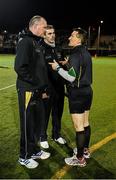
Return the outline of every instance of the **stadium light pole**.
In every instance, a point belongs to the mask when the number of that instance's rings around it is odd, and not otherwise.
[[[103,19],[102,21],[101,19],[100,24],[98,27],[98,32],[97,45],[97,53],[99,56],[99,50],[100,44],[100,40],[101,28],[101,24],[103,24]]]

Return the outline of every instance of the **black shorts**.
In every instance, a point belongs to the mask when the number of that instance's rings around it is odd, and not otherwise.
[[[79,89],[75,87],[76,88],[72,87],[68,89],[69,101],[69,109],[71,114],[76,113],[84,113],[84,111],[89,110],[90,110],[91,104],[92,104],[93,92],[91,87],[89,87],[79,88]]]

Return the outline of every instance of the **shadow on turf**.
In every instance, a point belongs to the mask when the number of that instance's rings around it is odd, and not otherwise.
[[[72,155],[73,154],[73,150],[69,145],[68,143],[64,144],[60,144],[52,139],[51,138],[52,144],[54,142],[56,144],[65,151],[68,155]],[[50,146],[51,149],[54,147]]]
[[[41,160],[39,159],[35,161],[39,162],[39,166],[36,168],[32,170],[28,169],[24,167],[23,167],[26,172],[30,178],[31,179],[48,179],[53,176],[53,175],[55,172],[56,171],[60,168],[58,167],[63,167],[65,163],[64,162],[64,158],[62,154],[62,153],[57,150],[57,146],[55,149],[54,147],[50,145],[50,146],[49,150],[45,150],[48,151],[52,154],[51,155],[50,158],[49,158],[45,160]]]
[[[59,146],[60,147],[70,156],[74,155],[73,154],[73,150],[67,143],[63,145],[60,144],[56,142]]]
[[[56,170],[56,173],[59,168],[60,165],[60,169],[65,166],[64,159],[61,154],[52,147],[50,147],[50,151],[52,155],[51,156],[49,159],[45,160],[36,160],[39,162],[39,166],[36,169],[30,170],[24,167],[23,167],[26,172],[30,178],[31,179],[48,179],[54,175],[54,174]],[[66,172],[66,176],[67,178],[69,177],[72,179],[115,179],[116,177],[116,175],[113,174],[102,166],[102,165],[98,163],[95,159],[91,158],[88,162],[88,164],[86,167],[82,168],[76,167],[78,166],[72,167],[70,168],[68,172]],[[64,179],[65,179],[65,176],[61,178]],[[52,169],[52,166],[56,166],[55,168],[53,167]],[[53,164],[51,167],[51,163]],[[57,152],[54,152],[55,151]]]
[[[91,158],[87,161],[88,163],[88,164],[84,169],[84,173],[88,174],[89,177],[97,179],[112,179],[116,178],[116,175],[115,175],[107,169],[106,169],[97,161],[93,158]]]
[[[49,159],[43,160],[36,160],[39,162],[39,166],[36,169],[30,170],[24,167],[25,170],[28,174],[31,180],[32,178],[37,179],[35,178],[44,179],[48,179],[53,176],[56,171],[58,171],[58,169],[61,169],[64,165],[65,167],[64,157],[65,159],[66,155],[63,155],[62,152],[59,151],[58,146],[69,156],[72,156],[73,150],[67,143],[64,145],[62,145],[52,140],[51,144],[49,144],[50,146],[48,150],[43,149],[45,150],[43,151],[49,151],[51,153],[51,157]]]
[[[1,66],[0,67],[1,68],[9,69],[9,67]]]

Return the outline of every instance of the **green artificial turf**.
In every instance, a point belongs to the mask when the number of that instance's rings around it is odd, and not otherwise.
[[[75,147],[75,134],[73,126],[68,109],[68,102],[66,97],[63,116],[62,121],[62,135],[66,138],[67,142],[67,146],[62,146],[58,144],[51,140],[51,118],[50,120],[48,132],[48,139],[50,146],[51,157],[46,160],[38,160],[39,165],[36,169],[30,170],[24,167],[19,165],[17,161],[19,153],[19,118],[17,96],[15,85],[11,87],[0,91],[0,178],[3,179],[49,179],[52,177],[65,166],[64,157],[68,157],[71,153],[71,148]],[[90,122],[92,130],[92,133],[90,145],[92,146],[106,137],[116,132],[116,58],[102,57],[97,58],[93,58],[93,85],[92,85],[94,94],[92,106],[90,114]],[[93,153],[91,158],[88,162],[88,164],[85,168],[72,167],[66,172],[61,176],[61,173],[59,176],[60,179],[112,179],[116,178],[116,155],[115,151],[116,145],[116,139],[114,139],[109,142],[98,149]],[[0,55],[0,89],[11,85],[15,84],[16,79],[16,75],[13,69],[14,63],[14,55]]]

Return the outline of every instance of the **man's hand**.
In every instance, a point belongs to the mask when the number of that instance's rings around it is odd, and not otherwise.
[[[68,63],[69,58],[67,57],[63,58],[66,60],[63,61],[59,61],[60,64],[65,65]]]
[[[45,93],[42,93],[42,99],[46,99],[50,97]]]
[[[54,59],[53,62],[49,63],[47,63],[51,65],[53,70],[56,70],[59,65]]]

